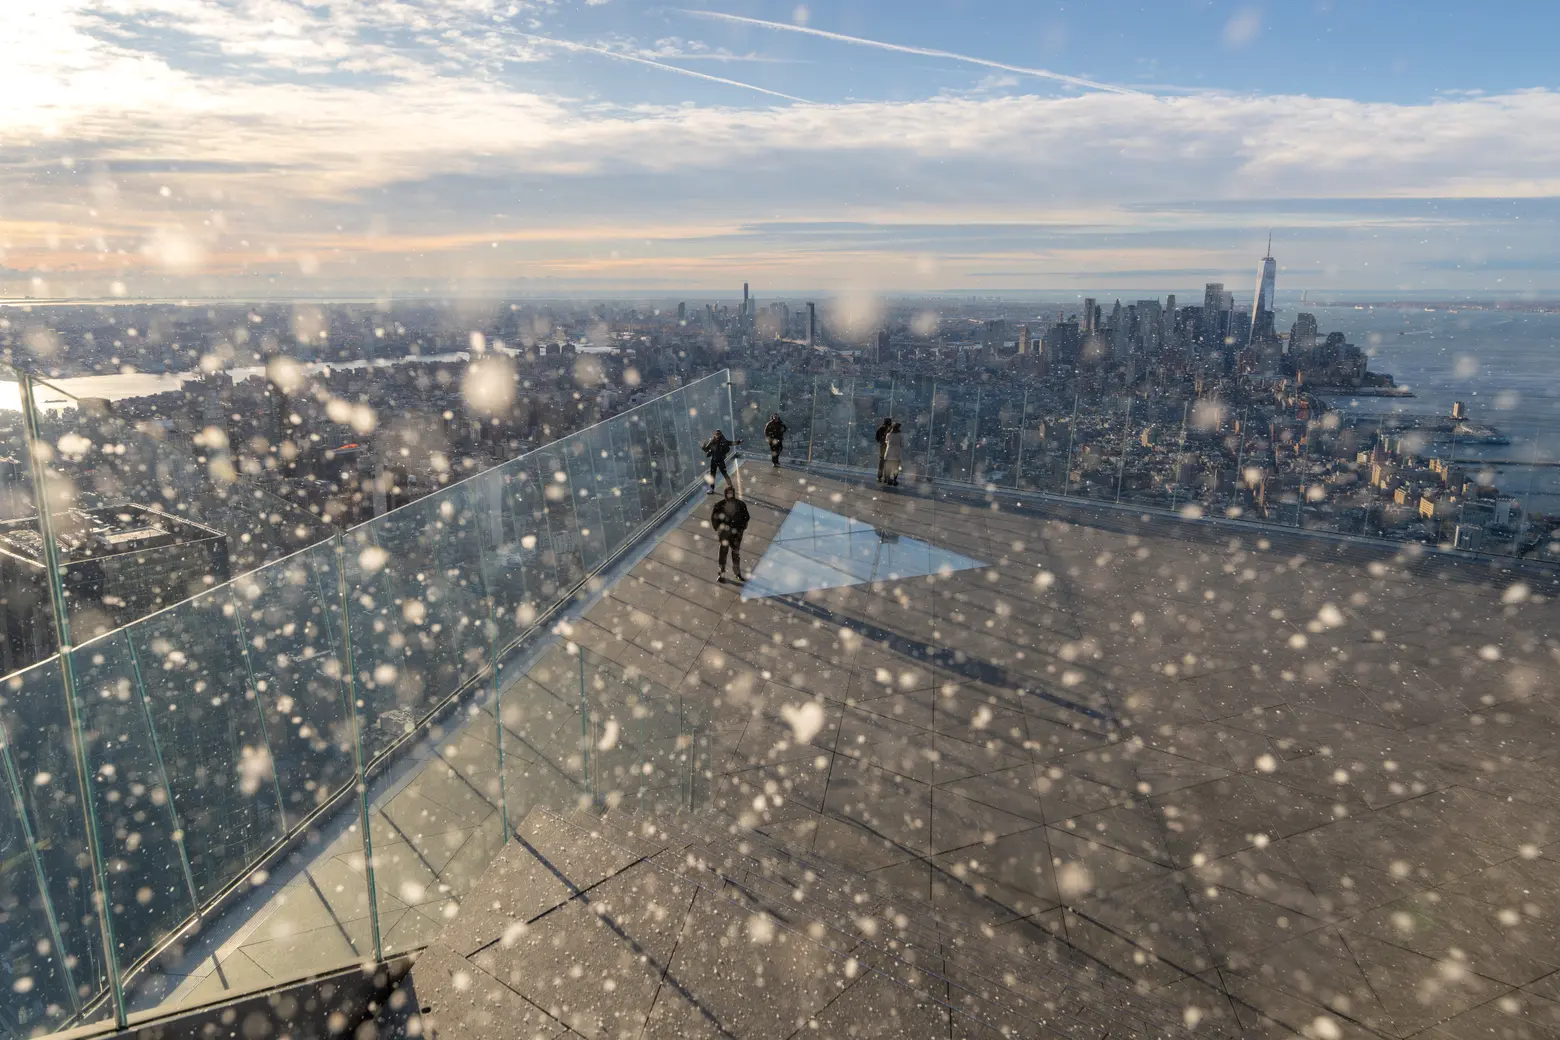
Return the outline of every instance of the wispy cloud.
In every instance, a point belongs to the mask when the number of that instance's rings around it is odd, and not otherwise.
[[[1123,94],[1135,94],[1143,91],[1040,68],[1014,65],[939,49],[897,44],[817,29],[804,25],[792,24],[705,10],[683,9],[682,13],[696,17],[804,35],[894,52],[952,60],[1027,76],[1052,80],[1083,88]]]
[[[514,34],[541,45],[576,53],[591,53],[618,60],[650,67],[692,78],[734,87],[794,102],[807,103],[805,99],[745,82],[687,69],[638,54],[630,53],[605,47],[560,39],[514,30]]]
[[[19,32],[0,37],[0,141],[0,248],[1,294],[34,277],[99,293],[115,279],[136,287],[155,275],[184,286],[375,283],[425,278],[717,285],[739,267],[772,284],[819,286],[836,279],[906,287],[970,284],[988,271],[1060,286],[1084,272],[1210,269],[1215,278],[1253,245],[1251,226],[1287,228],[1284,262],[1338,283],[1360,277],[1481,278],[1480,256],[1553,257],[1560,178],[1560,93],[1539,90],[1401,104],[1291,95],[1153,96],[1121,90],[953,94],[932,83],[921,100],[812,103],[764,85],[678,67],[676,61],[721,53],[695,41],[643,32],[570,41],[534,8],[495,20],[487,0],[263,0],[10,0],[24,6]],[[641,76],[624,76],[611,60],[669,72],[650,103]],[[1043,73],[973,59],[998,75]],[[1444,205],[1444,198],[1536,201]],[[607,60],[562,61],[576,52]]]

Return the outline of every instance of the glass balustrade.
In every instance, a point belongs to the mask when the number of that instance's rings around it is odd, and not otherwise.
[[[1434,550],[1520,558],[1545,554],[1559,531],[1547,478],[1560,430],[1523,428],[1519,444],[1458,444],[1456,432],[1405,447],[1370,427],[1307,420],[1209,399],[1172,399],[1140,394],[1086,393],[1049,386],[921,377],[889,380],[737,370],[733,375],[734,410],[743,435],[762,444],[762,425],[777,412],[787,425],[786,459],[865,471],[876,468],[875,427],[887,416],[901,423],[903,483],[932,481],[1029,492],[1218,522],[1304,529],[1314,534],[1399,542],[1406,552]],[[1340,458],[1353,463],[1345,481],[1324,461]],[[1384,440],[1398,462],[1385,461]]]
[[[702,485],[707,465],[699,447],[714,429],[740,430],[722,371],[345,531],[246,480],[207,434],[127,424],[107,409],[5,371],[23,408],[3,415],[7,545],[4,565],[30,578],[31,599],[8,598],[7,623],[33,646],[35,662],[15,661],[0,690],[0,972],[0,1037],[27,1036],[90,1023],[124,1024],[419,948],[437,933],[530,808],[692,806],[705,796],[711,774],[705,720],[637,669],[550,637],[560,609],[600,588],[594,578]],[[152,539],[146,545],[84,552],[98,510]]]

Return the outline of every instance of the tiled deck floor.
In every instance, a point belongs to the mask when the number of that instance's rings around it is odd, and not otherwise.
[[[1556,689],[1556,607],[1552,596],[1408,573],[1399,564],[1338,563],[1217,537],[1189,542],[1162,528],[1051,522],[1014,507],[971,506],[748,464],[740,477],[753,517],[743,560],[753,570],[797,502],[990,565],[744,601],[742,587],[718,584],[705,502],[565,634],[703,710],[714,726],[717,807],[777,837],[854,867],[996,933],[1040,927],[1169,1000],[1248,1036],[1560,1037],[1560,709]],[[440,932],[490,861],[502,835],[490,747],[495,722],[482,714],[376,805],[373,842],[386,951],[419,947]],[[166,981],[180,1003],[216,998],[298,974],[298,965],[369,956],[361,840],[345,829],[323,835],[309,868],[264,881],[246,928],[199,948]],[[556,676],[570,668],[559,647],[505,694],[506,782],[512,823],[534,805],[569,806],[579,799],[579,715]],[[897,549],[877,557],[880,574],[913,553]]]
[[[715,583],[714,548],[701,507],[573,628],[571,638],[709,707],[716,722],[722,807],[753,825],[1001,929],[1033,923],[1172,1000],[1254,1036],[1560,1036],[1560,701],[1556,695],[1556,605],[1548,595],[1406,573],[1398,563],[1329,563],[1244,542],[1194,541],[1032,518],[1025,509],[971,506],[748,464],[741,479],[753,517],[743,556],[751,570],[798,501],[986,562],[990,567],[744,601],[739,587]],[[988,897],[979,909],[949,893],[967,883]]]

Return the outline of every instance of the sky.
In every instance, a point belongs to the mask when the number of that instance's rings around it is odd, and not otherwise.
[[[859,0],[806,4],[756,0],[5,0],[9,31],[0,36],[0,297],[439,293],[733,293],[747,280],[761,293],[1193,289],[1217,279],[1247,293],[1271,231],[1281,293],[1295,290],[1560,296],[1560,100],[1560,3],[1445,0],[1154,0],[1137,3],[1039,0]]]

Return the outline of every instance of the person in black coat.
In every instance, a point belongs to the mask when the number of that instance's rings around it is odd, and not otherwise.
[[[749,522],[749,512],[745,503],[737,497],[736,489],[729,485],[725,488],[724,497],[714,505],[709,521],[719,540],[719,569],[718,582],[726,583],[725,570],[729,551],[732,563],[735,581],[743,582],[740,557],[742,537]]]
[[[710,465],[707,493],[714,494],[717,473],[724,477],[729,490],[732,483],[731,478],[726,466],[726,461],[733,448],[743,442],[739,440],[734,442],[726,438],[721,430],[717,429],[712,436],[702,447],[703,452],[709,457]]]
[[[783,440],[788,428],[778,414],[773,413],[763,429],[769,447],[773,466],[778,468],[780,456],[783,450]]]

